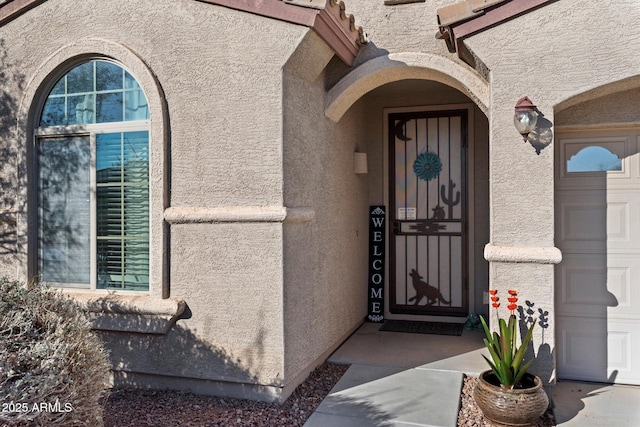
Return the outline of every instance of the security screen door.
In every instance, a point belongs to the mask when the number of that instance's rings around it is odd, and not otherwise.
[[[467,129],[467,109],[454,111],[397,113],[389,114],[389,186],[390,218],[392,222],[390,241],[389,308],[392,313],[464,316],[468,314],[468,284],[466,219],[467,205],[466,163]]]

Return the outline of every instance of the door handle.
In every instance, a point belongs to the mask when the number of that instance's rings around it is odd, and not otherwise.
[[[393,221],[393,232],[395,235],[399,235],[401,232],[401,222],[399,221]]]

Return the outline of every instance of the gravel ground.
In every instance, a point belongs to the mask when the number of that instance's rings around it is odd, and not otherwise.
[[[165,391],[139,390],[113,390],[105,407],[105,427],[150,426],[156,427],[167,426],[221,426],[290,427],[302,426],[335,384],[347,370],[349,366],[325,363],[312,372],[306,381],[299,386],[283,405],[227,398],[220,398]],[[489,427],[492,425],[485,421],[473,398],[473,388],[477,382],[476,378],[465,376],[461,397],[461,405],[458,417],[458,427]],[[555,424],[552,412],[548,411],[541,417],[537,427],[553,427]]]
[[[305,382],[299,385],[283,405],[227,398],[220,398],[173,392],[144,390],[113,390],[105,406],[105,427],[148,426],[158,427],[165,426],[218,426],[222,427],[241,426],[269,427],[274,426],[302,426],[335,384],[347,370],[349,366],[325,363],[312,372]]]

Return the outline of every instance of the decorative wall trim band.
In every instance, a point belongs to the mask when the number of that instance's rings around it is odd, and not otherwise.
[[[305,222],[312,221],[315,215],[313,208],[307,207],[257,206],[228,206],[224,207],[171,207],[165,210],[164,214],[164,218],[168,223],[173,224],[203,223],[246,222],[285,222],[289,223],[296,222]]]
[[[166,334],[184,311],[186,307],[185,301],[180,299],[160,299],[151,297],[147,295],[116,295],[110,294],[106,295],[69,292],[68,295],[72,297],[82,309],[88,313],[93,329],[99,330],[153,334]]]
[[[558,248],[552,247],[523,247],[501,246],[497,246],[490,244],[486,244],[484,251],[484,256],[487,261],[492,262],[530,263],[549,264],[559,264],[562,260],[562,253]]]
[[[561,132],[572,132],[590,130],[588,131],[601,130],[607,130],[636,129],[640,128],[640,122],[607,122],[605,123],[588,123],[582,124],[560,125],[554,127],[556,133]]]

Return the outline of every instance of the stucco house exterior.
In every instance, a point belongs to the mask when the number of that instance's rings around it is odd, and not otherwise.
[[[111,353],[115,385],[168,388],[273,401],[283,400],[367,318],[463,322],[469,313],[488,313],[486,291],[516,289],[525,303],[522,315],[540,324],[534,335],[535,372],[550,384],[558,378],[640,384],[640,131],[640,56],[633,49],[640,39],[640,6],[633,1],[587,2],[572,0],[129,0],[0,0],[0,139],[2,196],[0,200],[0,274],[27,281],[37,276],[75,297],[91,314]],[[513,124],[514,106],[525,95],[537,106],[537,124],[525,143]],[[372,214],[384,219],[383,233],[370,235]]]

